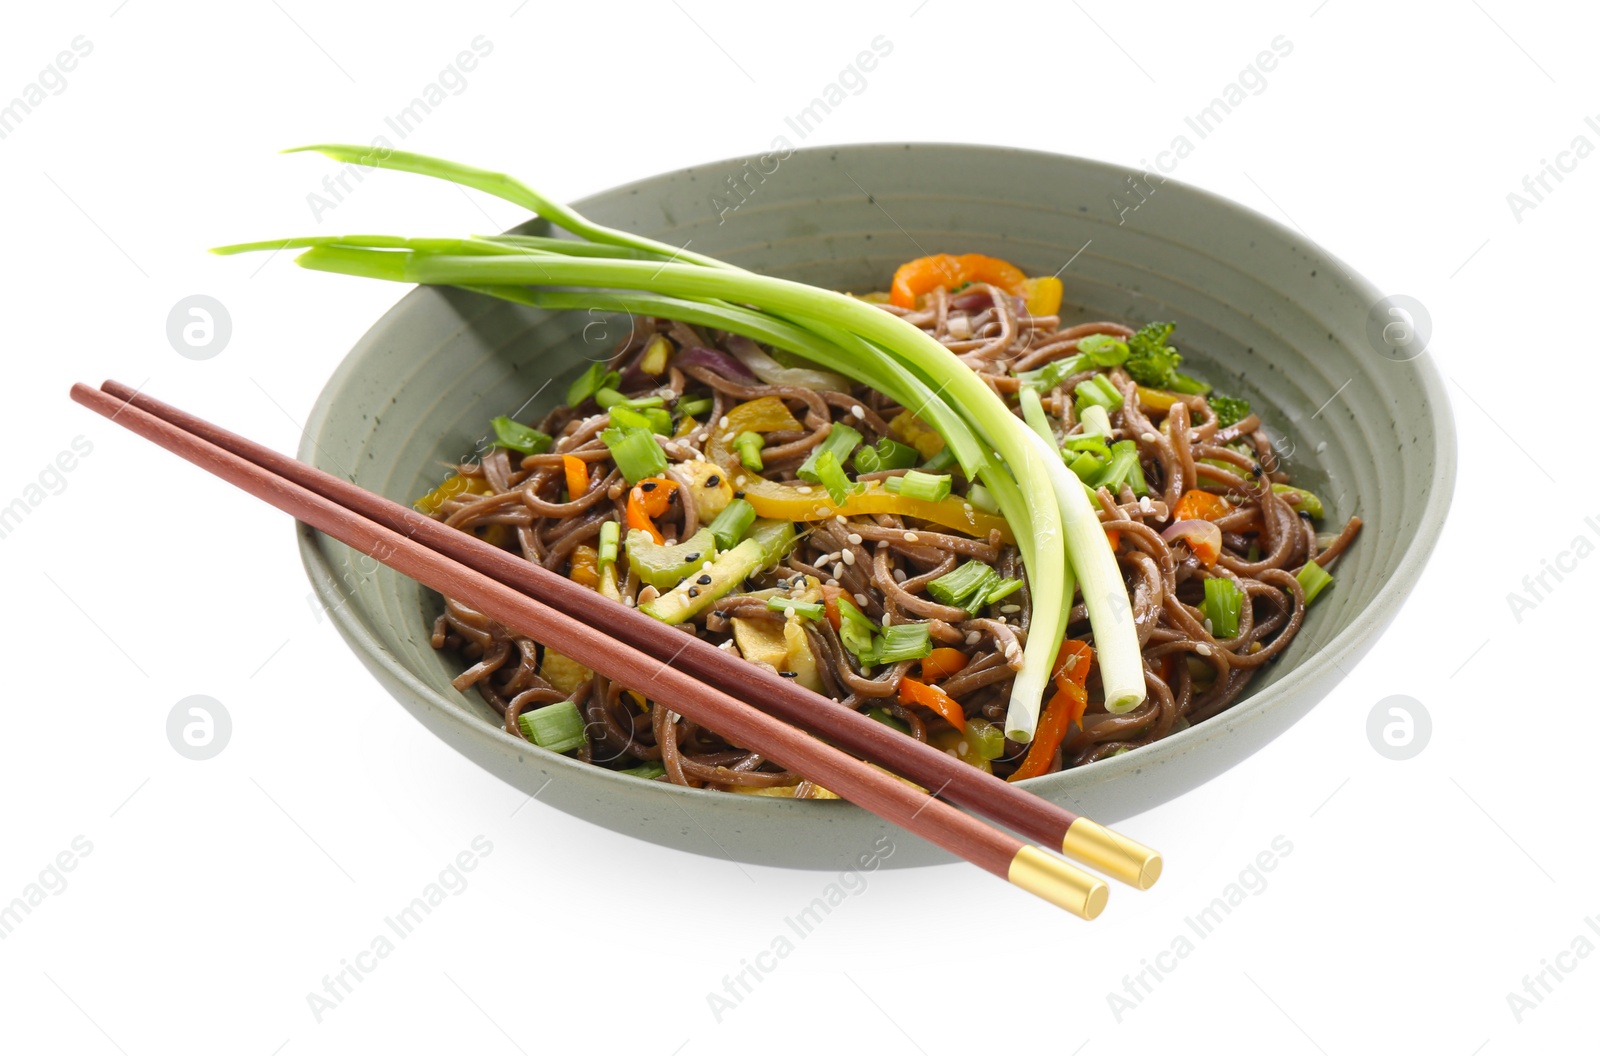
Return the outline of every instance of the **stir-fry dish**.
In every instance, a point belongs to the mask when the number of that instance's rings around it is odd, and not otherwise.
[[[741,336],[664,319],[638,320],[609,363],[595,364],[571,384],[565,403],[531,425],[496,418],[494,450],[479,462],[462,465],[418,506],[437,517],[780,674],[847,706],[996,774],[1018,780],[1076,766],[1152,742],[1225,709],[1293,639],[1308,606],[1332,581],[1326,570],[1360,530],[1354,517],[1332,538],[1318,534],[1323,502],[1291,484],[1251,406],[1181,372],[1170,324],[1091,323],[1059,328],[1060,282],[1028,278],[1004,261],[970,256],[918,259],[898,270],[890,293],[863,297],[934,336],[1015,409],[1036,404],[1055,445],[1093,500],[1131,601],[1147,692],[1144,703],[1120,715],[1105,708],[1085,605],[1075,597],[1035,737],[1028,745],[1007,740],[1002,724],[1036,604],[1013,533],[986,487],[965,477],[934,429],[883,394]],[[433,645],[459,653],[469,665],[454,684],[477,689],[516,734],[599,765],[682,784],[773,795],[821,797],[826,791],[703,728],[448,599],[433,629]]]
[[[817,692],[816,707],[848,707],[1008,780],[1029,779],[1137,749],[1228,709],[1262,668],[1285,652],[1361,526],[1357,517],[1324,534],[1322,498],[1293,484],[1250,404],[1183,372],[1171,322],[1061,324],[1062,283],[981,254],[923,256],[898,268],[886,293],[851,296],[742,269],[700,252],[598,224],[508,175],[408,152],[329,143],[308,148],[340,162],[434,177],[517,204],[564,233],[427,238],[323,234],[222,247],[218,253],[303,249],[295,262],[310,269],[396,282],[446,285],[540,309],[626,312],[634,325],[613,356],[572,380],[564,404],[534,423],[494,419],[491,453],[461,465],[417,505],[427,513]],[[447,598],[432,638],[466,665],[454,687],[481,693],[512,735],[601,767],[676,784],[771,796],[827,799],[832,793],[609,680]]]

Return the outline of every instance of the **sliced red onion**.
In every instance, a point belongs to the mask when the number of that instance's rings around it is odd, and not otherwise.
[[[833,373],[813,368],[782,366],[765,353],[753,340],[737,335],[729,335],[724,341],[731,352],[745,367],[766,384],[795,386],[820,391],[849,391],[851,384],[848,379]]]
[[[969,313],[980,311],[990,308],[993,304],[993,298],[989,286],[976,286],[951,297],[950,309]]]
[[[674,359],[674,364],[681,368],[698,366],[709,369],[721,376],[732,380],[744,382],[761,380],[738,359],[724,351],[702,346],[691,346],[681,350]]]
[[[1218,525],[1211,521],[1202,519],[1189,519],[1176,522],[1162,532],[1162,539],[1169,543],[1182,539],[1207,566],[1214,563],[1222,548],[1222,532]]]

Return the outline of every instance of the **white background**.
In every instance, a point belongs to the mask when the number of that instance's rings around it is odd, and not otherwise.
[[[1580,135],[1600,146],[1594,24],[1565,7],[1493,0],[1407,5],[1372,0],[1214,5],[814,3],[779,16],[763,4],[681,0],[582,14],[566,3],[335,4],[266,0],[223,5],[107,0],[9,9],[0,42],[0,102],[21,91],[80,34],[94,49],[0,144],[7,375],[0,505],[20,496],[79,435],[93,447],[0,545],[7,591],[0,904],[20,895],[80,835],[93,849],[0,944],[0,1020],[7,1050],[95,1052],[550,1052],[582,1041],[659,1056],[737,1050],[961,1053],[1027,1047],[1050,1052],[1592,1052],[1600,956],[1589,956],[1518,1020],[1506,998],[1600,919],[1599,860],[1590,837],[1596,702],[1590,604],[1600,562],[1583,560],[1517,617],[1506,596],[1587,536],[1593,468],[1593,255],[1600,161],[1586,158],[1519,217],[1506,197]],[[1208,785],[1122,827],[1166,852],[1168,877],[1148,895],[1120,889],[1099,922],[1073,920],[967,866],[877,873],[719,1022],[706,1000],[830,881],[826,874],[739,866],[628,841],[545,809],[457,757],[390,702],[313,608],[285,519],[67,402],[68,384],[115,376],[285,450],[338,358],[403,290],[299,272],[285,256],[219,260],[200,251],[222,241],[337,229],[442,234],[505,228],[523,217],[508,205],[403,176],[374,175],[317,222],[306,202],[331,164],[273,152],[302,142],[368,140],[481,34],[494,50],[404,146],[514,172],[563,200],[703,160],[757,153],[878,34],[894,51],[805,143],[951,139],[1031,147],[1139,165],[1282,34],[1294,50],[1174,174],[1298,227],[1386,290],[1426,304],[1461,435],[1461,469],[1452,522],[1414,598],[1373,652],[1311,716],[1259,755]],[[319,1022],[306,1000],[480,834],[493,846],[454,895]],[[1130,1010],[1108,1000],[1281,835],[1293,846],[1259,888]],[[171,307],[196,292],[225,303],[234,332],[222,355],[201,363],[177,356],[164,331]],[[183,759],[167,741],[167,713],[190,694],[214,696],[232,716],[232,738],[214,760]],[[1368,743],[1368,712],[1393,694],[1415,697],[1432,716],[1432,740],[1409,762],[1386,760]]]

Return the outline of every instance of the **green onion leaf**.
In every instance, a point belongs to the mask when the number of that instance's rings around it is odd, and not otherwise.
[[[586,743],[584,720],[575,704],[570,701],[559,701],[552,704],[521,714],[518,718],[518,724],[526,736],[536,744],[550,751],[562,754],[575,750]]]
[[[661,407],[664,401],[660,396],[653,396],[633,398],[627,398],[619,391],[610,387],[603,387],[595,392],[594,397],[597,405],[603,409],[609,409],[619,405],[625,407],[637,409]]]
[[[539,454],[549,450],[553,442],[552,438],[546,434],[516,422],[508,417],[502,416],[493,419],[491,423],[496,435],[497,445],[526,454]]]
[[[1286,484],[1273,483],[1272,487],[1273,491],[1284,496],[1298,512],[1305,512],[1314,519],[1321,519],[1324,515],[1324,506],[1320,498],[1311,491]]]
[[[756,519],[756,511],[750,503],[743,499],[734,499],[714,518],[709,527],[715,537],[718,551],[729,550],[744,537]]]
[[[1232,579],[1221,576],[1204,581],[1204,599],[1200,607],[1201,614],[1210,621],[1212,635],[1221,639],[1231,639],[1237,635],[1243,594]]]
[[[950,496],[952,479],[950,475],[935,475],[916,470],[911,470],[899,477],[891,477],[884,480],[886,490],[924,501],[936,502]]]
[[[668,463],[664,452],[648,428],[624,428],[613,426],[602,431],[601,438],[611,453],[614,462],[626,481],[630,486],[648,477],[658,475],[665,471]]]
[[[987,594],[984,600],[983,605],[992,605],[1020,589],[1022,585],[1022,580],[1017,578],[1006,578],[1000,580]]]
[[[659,761],[650,760],[638,766],[616,772],[648,780],[654,780],[665,775],[665,768]]]
[[[907,725],[894,717],[886,708],[878,707],[868,708],[865,713],[868,717],[901,733],[909,735],[910,730]]]
[[[1059,385],[1067,378],[1088,368],[1093,365],[1086,356],[1076,355],[1053,361],[1035,370],[1018,373],[1016,376],[1023,389],[1042,394],[1050,391]]]
[[[934,473],[942,472],[955,466],[958,460],[956,455],[950,447],[946,446],[921,466],[925,472]]]

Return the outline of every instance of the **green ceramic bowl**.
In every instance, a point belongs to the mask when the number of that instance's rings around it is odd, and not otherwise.
[[[1380,293],[1300,235],[1228,201],[1168,180],[1136,207],[1126,170],[1076,158],[988,147],[892,144],[800,150],[785,158],[734,160],[658,176],[577,203],[591,218],[767,273],[839,290],[883,289],[897,263],[927,252],[981,252],[1011,260],[1030,274],[1059,272],[1065,285],[1064,325],[1089,319],[1176,319],[1189,370],[1252,401],[1277,435],[1294,474],[1331,502],[1328,526],[1358,511],[1367,526],[1293,644],[1231,711],[1140,750],[1028,783],[1031,790],[1109,824],[1185,794],[1266,745],[1321,700],[1386,627],[1417,580],[1442,526],[1454,484],[1455,438],[1445,388],[1423,345]],[[429,647],[429,626],[441,603],[430,592],[308,529],[299,541],[309,578],[347,641],[398,702],[454,748],[541,802],[629,835],[695,852],[792,867],[843,868],[891,827],[847,803],[779,800],[682,789],[622,776],[544,752],[504,733],[488,705],[449,686],[460,666]],[[438,482],[442,465],[480,449],[491,416],[542,414],[587,362],[606,357],[629,325],[626,317],[535,311],[452,290],[421,288],[407,295],[364,336],[330,379],[310,417],[300,457],[397,500],[410,501]],[[898,833],[895,866],[947,860],[942,850]],[[730,175],[743,185],[743,200],[728,188]]]

